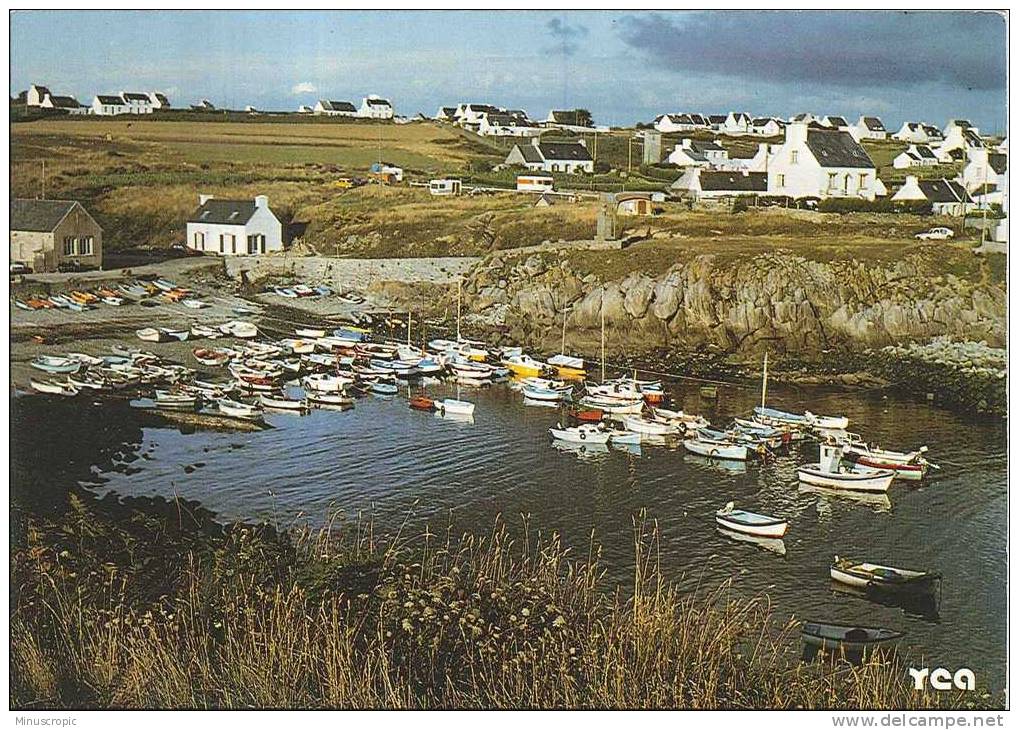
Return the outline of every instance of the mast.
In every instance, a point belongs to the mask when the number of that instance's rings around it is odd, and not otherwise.
[[[407,332],[407,345],[411,347],[411,319],[412,315],[411,311],[408,311]]]
[[[565,355],[566,330],[567,316],[568,310],[564,304],[563,317],[562,332],[562,336],[561,355]]]
[[[460,342],[461,338],[460,320],[461,318],[461,289],[462,283],[459,278],[457,281],[457,325],[456,336],[457,342]]]
[[[763,376],[762,381],[761,404],[762,410],[765,406],[767,385],[768,365],[768,353],[766,350],[764,358]]]
[[[600,310],[601,318],[601,379],[603,383],[605,379],[605,319],[603,301],[602,302],[602,306]]]

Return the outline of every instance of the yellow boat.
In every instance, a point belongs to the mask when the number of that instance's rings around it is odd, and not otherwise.
[[[559,376],[563,378],[572,379],[584,378],[587,374],[583,359],[578,357],[567,356],[564,354],[549,357],[548,365],[555,369]]]
[[[534,359],[527,355],[518,355],[505,358],[501,361],[502,365],[509,369],[515,375],[521,377],[536,377],[547,373],[549,369],[548,365]]]

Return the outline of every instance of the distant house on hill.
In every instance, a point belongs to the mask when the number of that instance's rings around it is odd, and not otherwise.
[[[726,134],[735,135],[741,135],[749,133],[752,122],[752,118],[747,114],[743,112],[730,112],[727,116],[722,126],[720,131]]]
[[[515,144],[504,163],[511,166],[521,166],[531,170],[550,172],[579,173],[594,173],[594,162],[586,146],[582,141],[568,142],[543,142],[536,136],[530,143]]]
[[[819,120],[821,125],[833,129],[845,131],[849,131],[850,126],[847,120],[841,116],[836,116],[828,115]]]
[[[150,92],[149,95],[153,110],[167,110],[171,108],[170,102],[167,96],[160,92]]]
[[[900,141],[921,144],[928,144],[942,141],[945,137],[939,128],[920,122],[907,122],[903,123],[899,130],[892,135],[893,139]]]
[[[39,108],[61,110],[69,114],[76,115],[84,115],[89,113],[89,108],[79,103],[78,100],[71,96],[57,96],[47,93]]]
[[[926,167],[935,166],[940,163],[934,151],[928,145],[918,144],[911,144],[908,148],[893,159],[893,167],[897,169],[904,169],[914,167]]]
[[[380,119],[392,119],[394,115],[393,106],[388,100],[372,96],[362,98],[362,104],[356,115],[363,118]]]
[[[199,206],[187,220],[186,245],[196,251],[226,255],[251,255],[283,251],[282,224],[269,207],[267,196],[261,195],[251,200],[218,199],[208,195],[199,195]]]
[[[120,96],[110,95],[97,95],[94,99],[91,108],[91,114],[99,116],[113,116],[129,113],[129,107]]]
[[[1007,182],[1008,162],[1007,155],[997,152],[993,152],[985,147],[969,149],[967,155],[967,163],[960,176],[960,180],[969,192],[988,186],[1000,191],[1005,189]]]
[[[762,117],[752,120],[750,130],[753,135],[768,137],[777,136],[782,134],[786,124],[783,120],[770,117]]]
[[[890,199],[897,202],[929,202],[934,213],[939,215],[962,216],[975,206],[962,183],[946,179],[920,180],[917,176],[909,175],[901,188]]]
[[[102,268],[102,228],[78,201],[52,200],[14,199],[10,207],[10,260],[24,262],[37,272],[56,271],[61,264],[73,262],[84,267]]]
[[[878,117],[870,116],[861,116],[855,124],[849,126],[849,131],[857,141],[864,140],[885,140],[888,134],[882,122]]]
[[[728,152],[718,142],[694,140],[684,137],[667,158],[667,162],[682,167],[716,167],[724,165],[728,160]]]
[[[456,120],[456,107],[440,107],[437,112],[434,118],[436,121],[453,122]]]
[[[208,99],[202,99],[196,104],[189,105],[192,111],[208,112],[215,111],[216,109],[215,105]]]
[[[678,132],[690,132],[702,129],[708,129],[711,125],[709,120],[700,114],[681,113],[679,114],[665,114],[656,118],[654,124],[655,129],[663,133]]]
[[[27,91],[26,98],[26,105],[32,107],[41,107],[43,101],[51,92],[47,87],[39,85],[32,84]]]
[[[937,146],[936,151],[939,158],[944,162],[956,161],[967,156],[971,149],[984,149],[984,143],[977,129],[970,126],[950,125],[943,141]],[[953,155],[954,152],[962,153],[959,155]]]
[[[800,121],[786,126],[784,143],[770,147],[765,166],[768,176],[768,194],[788,196],[793,198],[814,197],[818,198],[851,197],[872,200],[879,194],[875,165],[867,153],[849,132],[813,127]]]
[[[768,174],[763,172],[727,171],[710,170],[699,168],[689,168],[671,186],[671,190],[682,198],[692,200],[763,196],[768,193]]]
[[[534,137],[540,135],[541,131],[537,124],[523,116],[512,114],[508,113],[487,113],[482,117],[477,129],[477,133],[482,136],[511,137]]]
[[[120,96],[124,101],[128,108],[128,113],[135,114],[147,114],[152,113],[155,107],[152,99],[148,93],[136,92],[121,92]]]
[[[350,102],[346,101],[326,100],[322,99],[317,101],[313,109],[314,114],[330,116],[341,116],[352,117],[357,116],[357,108]]]

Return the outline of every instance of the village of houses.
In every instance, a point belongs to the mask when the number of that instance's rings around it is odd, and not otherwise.
[[[1007,239],[1007,139],[986,136],[966,119],[950,119],[943,127],[926,121],[909,121],[890,131],[877,116],[862,115],[854,122],[840,116],[800,113],[784,119],[733,112],[727,114],[667,113],[627,130],[597,125],[588,110],[551,110],[544,119],[532,119],[525,111],[476,102],[442,107],[432,117],[396,115],[391,100],[368,94],[359,103],[325,98],[291,112],[263,112],[247,105],[242,113],[326,117],[384,123],[452,125],[468,133],[503,142],[508,153],[494,171],[516,171],[516,185],[479,187],[453,175],[425,180],[406,179],[399,161],[380,160],[364,172],[370,182],[420,186],[439,197],[479,191],[530,194],[537,206],[558,205],[597,193],[576,181],[603,172],[618,173],[624,190],[600,194],[620,215],[653,215],[665,202],[734,208],[735,203],[816,208],[831,200],[869,203],[888,201],[885,211],[924,209],[935,215],[959,218],[960,231],[968,217],[983,214],[980,236],[982,250],[1004,252]],[[20,198],[11,202],[11,264],[32,271],[102,267],[102,229],[80,202]],[[263,194],[251,200],[219,200],[195,189],[196,208],[186,221],[186,247],[197,253],[227,255],[270,255],[285,248],[282,223]],[[207,98],[177,110],[164,93],[155,92],[98,93],[87,107],[70,96],[53,94],[44,86],[34,85],[12,102],[43,114],[82,116],[158,115],[171,111],[200,114],[218,111]],[[664,177],[658,190],[626,190],[626,171],[597,169],[599,136],[622,133],[637,151],[633,166],[652,166]],[[891,160],[894,181],[882,179],[867,146],[895,142],[901,150]],[[944,166],[956,172],[950,176],[931,175]],[[745,155],[732,154],[734,140]]]

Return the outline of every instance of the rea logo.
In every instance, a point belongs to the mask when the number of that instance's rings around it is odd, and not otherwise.
[[[925,685],[929,683],[930,687],[939,691],[945,691],[955,689],[972,692],[975,688],[975,676],[972,670],[965,668],[960,668],[953,674],[949,670],[939,667],[932,670],[926,667],[918,669],[909,667],[908,671],[914,682],[914,690],[925,690]]]

